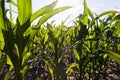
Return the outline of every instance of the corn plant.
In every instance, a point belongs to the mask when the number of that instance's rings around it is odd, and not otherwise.
[[[40,57],[46,64],[48,68],[47,71],[48,69],[48,71],[51,75],[51,79],[53,80],[57,80],[57,79],[61,80],[65,79],[65,80],[67,79],[67,75],[65,74],[66,70],[66,66],[67,67],[65,62],[63,61],[66,56],[66,52],[70,50],[70,43],[73,31],[73,27],[66,28],[63,24],[62,22],[62,24],[58,26],[54,25],[48,23],[46,26],[43,26],[38,34],[37,36],[36,34],[36,38],[35,40],[37,41],[34,41],[36,47],[38,44],[39,48],[39,54],[37,54],[41,56]],[[36,48],[37,50],[37,47]]]
[[[71,7],[65,6],[67,7],[62,7],[54,9],[58,1],[59,0],[57,0],[51,4],[40,9],[34,13],[32,13],[32,5],[31,0],[17,0],[17,3],[16,3],[11,0],[6,1],[8,2],[16,7],[17,7],[18,11],[17,10],[18,14],[17,19],[15,24],[14,22],[14,26],[11,18],[10,20],[6,15],[5,6],[5,0],[0,0],[0,38],[1,38],[0,42],[2,53],[4,53],[6,57],[6,63],[10,65],[9,72],[8,72],[10,75],[10,72],[14,69],[17,80],[23,80],[24,78],[25,71],[28,69],[28,65],[25,65],[25,61],[27,60],[30,55],[32,55],[29,50],[29,48],[31,44],[32,39],[33,39],[35,34],[39,31],[41,25],[51,17],[54,15],[67,9]],[[31,26],[31,23],[38,18],[39,16],[40,18],[37,24],[33,26]],[[9,77],[8,73],[7,76],[6,75],[5,80]],[[5,59],[1,60],[1,63],[5,62],[4,61],[4,60]],[[12,10],[9,11],[12,12]],[[12,18],[12,13],[11,16]],[[2,64],[0,65],[3,66]]]

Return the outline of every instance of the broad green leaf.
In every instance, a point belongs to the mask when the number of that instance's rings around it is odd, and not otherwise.
[[[0,7],[0,29],[4,29],[4,23],[3,14],[2,7]]]
[[[45,33],[44,40],[44,44],[47,42],[48,38],[49,37],[47,33]]]
[[[41,16],[51,11],[52,11],[52,10],[56,5],[58,1],[59,0],[57,0],[51,4],[40,9],[34,13],[31,17],[30,22],[31,22],[40,16]]]
[[[79,54],[76,49],[73,49],[73,52],[75,56],[78,61],[80,60],[80,58]]]
[[[24,65],[25,61],[32,55],[30,54],[32,53],[28,52],[24,54],[23,55],[22,65]]]
[[[58,59],[58,63],[60,63],[63,58],[63,57],[65,53],[62,52],[59,58]]]
[[[85,25],[89,24],[88,23],[88,9],[87,5],[86,0],[84,0],[84,8],[83,19],[82,17],[81,22]]]
[[[10,58],[9,57],[8,55],[7,58],[7,64],[10,65],[10,70],[14,68],[14,66]]]
[[[29,70],[27,69],[29,68],[27,64],[26,67],[25,65],[22,71],[22,78],[24,78],[27,70]]]
[[[27,21],[30,20],[32,13],[32,7],[31,0],[24,0],[20,1],[22,0],[17,0],[18,10],[18,20],[20,24],[21,25]]]
[[[96,17],[99,18],[106,15],[116,13],[120,13],[117,11],[106,11],[101,13]]]
[[[0,0],[0,16],[1,18],[5,17],[6,13],[5,15],[5,0]],[[0,18],[0,20],[1,20],[1,19]]]
[[[91,10],[88,8],[88,13],[91,18],[94,19],[94,16]]]
[[[48,65],[48,69],[51,75],[52,79],[53,80],[54,80],[54,76],[52,68],[49,66]]]
[[[67,75],[73,67],[77,67],[78,65],[78,63],[74,63],[70,65],[66,72]]]
[[[10,13],[10,20],[12,26],[13,24],[12,29],[14,26],[15,28],[14,23],[12,16],[12,7],[10,5],[10,10],[9,15]]]
[[[48,13],[47,13],[42,17],[40,19],[38,23],[38,27],[42,25],[43,23],[56,14],[68,9],[72,7],[68,6],[64,6],[66,7],[61,7],[51,11]]]
[[[114,60],[119,64],[120,64],[120,54],[118,54],[114,52],[109,52],[108,54],[110,58]]]
[[[4,39],[1,29],[0,30],[0,49],[4,50],[3,49],[5,44],[4,42]]]
[[[108,56],[108,54],[104,54],[103,57],[105,60]]]
[[[52,51],[55,52],[55,47],[53,42],[49,42],[49,45]]]

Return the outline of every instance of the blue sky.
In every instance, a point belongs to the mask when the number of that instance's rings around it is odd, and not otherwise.
[[[82,6],[83,0],[59,0],[57,6],[55,7],[66,6],[74,6],[74,7],[70,9],[56,15],[49,19],[48,22],[50,22],[54,20],[55,20],[55,23],[59,23],[57,24],[61,23],[61,21],[65,20],[67,16],[68,17],[70,14],[70,17],[68,21],[66,22],[68,23],[72,20],[73,20],[81,13],[83,13],[83,4]],[[89,8],[95,13],[99,14],[100,13],[104,11],[111,10],[119,10],[120,12],[120,0],[86,0]],[[39,9],[42,7],[47,5],[50,4],[56,0],[32,0],[33,6],[33,12],[37,11]],[[15,1],[17,0],[13,0]],[[16,9],[15,10],[16,12]]]
[[[57,6],[57,7],[64,6],[74,6],[74,8],[67,10],[54,16],[49,20],[47,21],[50,22],[53,20],[56,20],[56,23],[60,23],[62,21],[68,16],[70,15],[70,17],[68,21],[69,24],[69,21],[74,20],[76,16],[77,16],[81,13],[83,12],[83,4],[82,6],[83,0],[59,0]],[[86,0],[89,8],[95,13],[99,14],[100,13],[104,11],[111,10],[119,10],[120,12],[120,0]],[[32,0],[33,2],[33,12],[34,12],[40,8],[53,2],[54,1],[56,0]]]

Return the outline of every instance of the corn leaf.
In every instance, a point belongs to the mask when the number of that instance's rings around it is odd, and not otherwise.
[[[26,73],[29,67],[28,66],[27,64],[26,67],[25,65],[22,71],[22,77],[24,78],[25,77],[25,73]]]
[[[2,7],[0,5],[0,29],[4,29],[4,25],[3,12]]]
[[[66,72],[67,75],[73,67],[77,67],[78,65],[78,63],[74,63],[70,65]]]
[[[51,75],[52,79],[53,80],[54,80],[54,76],[52,68],[49,66],[48,65],[48,69]]]
[[[22,0],[17,0],[18,10],[18,20],[20,24],[21,25],[30,19],[32,14],[32,7],[31,0],[24,0],[20,1]]]
[[[51,4],[40,9],[34,13],[31,17],[30,22],[31,22],[40,16],[41,16],[51,11],[56,5],[58,1],[59,0],[57,0]]]
[[[22,65],[24,65],[25,61],[31,56],[31,53],[30,52],[26,52],[28,53],[24,54],[22,61]]]
[[[44,44],[47,42],[48,38],[49,37],[47,33],[45,33],[44,40]]]
[[[96,17],[99,18],[101,17],[112,13],[112,14],[115,13],[120,13],[117,11],[106,11],[101,13]]]
[[[73,52],[75,56],[78,61],[80,60],[80,58],[79,54],[76,49],[73,49]]]
[[[118,54],[114,52],[109,52],[108,54],[110,58],[114,60],[119,64],[120,64],[120,54]]]
[[[2,31],[0,28],[0,49],[2,49],[3,51],[4,45],[5,45],[3,36]],[[1,52],[0,54],[1,56]]]
[[[94,16],[91,10],[88,8],[88,13],[91,18],[94,19]]]
[[[51,11],[52,12],[47,13],[42,17],[40,19],[38,23],[38,27],[39,26],[49,19],[50,18],[56,14],[61,12],[72,7],[68,6],[65,6],[67,7],[61,7]]]
[[[81,22],[85,25],[89,24],[88,23],[88,9],[87,5],[86,0],[84,0],[84,8],[83,19],[82,17]]]
[[[10,58],[9,57],[8,55],[7,58],[7,64],[10,65],[10,70],[14,68],[14,66]]]

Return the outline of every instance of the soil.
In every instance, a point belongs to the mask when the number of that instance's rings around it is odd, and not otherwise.
[[[32,61],[33,60],[29,60],[25,63],[27,64],[31,64],[29,66],[29,68],[26,73],[25,76],[25,80],[51,80],[51,77],[49,72],[44,68],[45,65],[44,60],[43,62],[40,58],[36,58],[36,60]],[[116,62],[115,64],[115,61],[111,60],[111,64],[110,62],[109,67],[107,70],[105,75],[101,75],[98,77],[99,78],[94,80],[98,80],[120,80],[120,64],[119,66]],[[0,73],[0,80],[3,80],[5,75],[8,71],[9,69],[9,65],[5,64],[2,69]],[[8,80],[17,80],[15,76],[15,73],[16,72],[12,71]],[[67,76],[67,80],[77,80],[75,75],[70,74],[70,75]],[[86,78],[86,79],[83,80],[93,80],[91,77],[91,79]],[[66,59],[66,63],[69,63],[67,61]],[[37,79],[38,78],[40,79]]]

